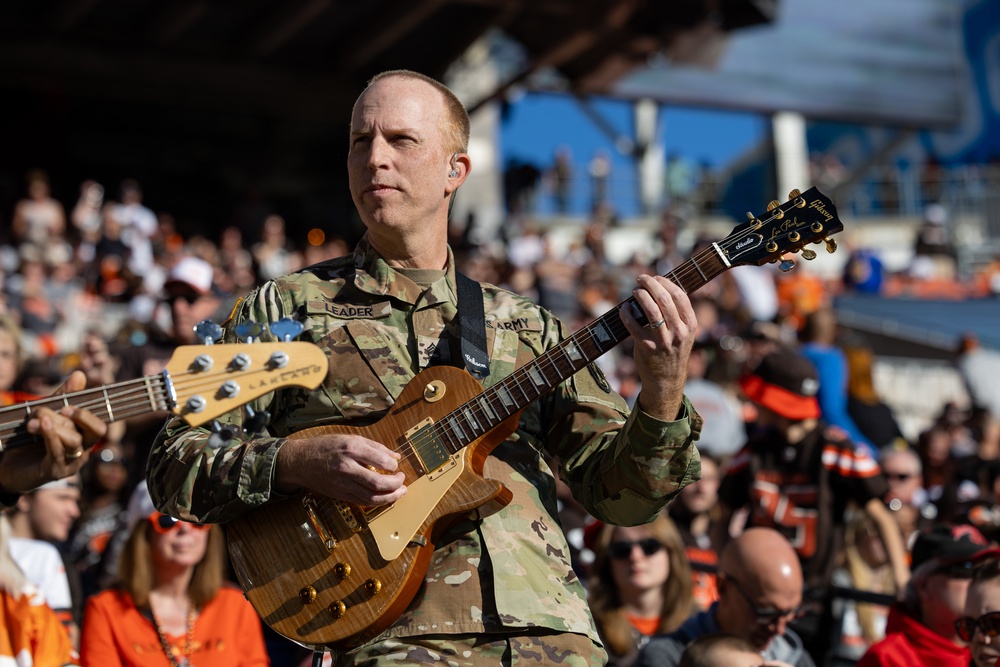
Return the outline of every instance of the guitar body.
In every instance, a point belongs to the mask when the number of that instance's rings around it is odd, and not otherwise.
[[[404,455],[399,464],[406,477],[407,495],[387,508],[359,507],[310,492],[302,492],[290,499],[267,504],[228,524],[228,544],[233,567],[246,595],[266,624],[288,638],[307,646],[353,647],[381,633],[405,611],[422,583],[434,549],[434,538],[455,521],[474,511],[481,516],[497,511],[511,501],[510,493],[500,482],[482,476],[486,457],[517,427],[519,411],[430,470],[414,465],[415,457]],[[483,391],[478,382],[464,370],[451,367],[432,367],[421,372],[408,384],[391,410],[378,422],[365,427],[323,426],[300,431],[288,437],[299,438],[350,432],[382,443],[393,450],[407,452],[415,430],[437,421]]]

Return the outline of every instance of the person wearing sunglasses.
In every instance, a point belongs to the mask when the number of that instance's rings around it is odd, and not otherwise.
[[[608,665],[618,667],[631,663],[638,650],[652,635],[672,632],[687,618],[692,609],[692,579],[681,536],[673,521],[664,513],[660,513],[650,524],[632,527],[620,527],[602,524],[593,543],[594,561],[589,574],[588,588],[590,605],[595,621],[609,654]]]
[[[220,527],[181,521],[155,510],[142,482],[129,502],[130,534],[122,552],[118,570],[119,584],[90,598],[85,609],[80,655],[82,667],[265,667],[269,664],[260,619],[237,587],[224,583],[226,560],[223,536]]]
[[[975,568],[966,599],[964,615],[955,622],[956,632],[961,639],[969,644],[973,661],[973,667],[994,667],[1000,660],[1000,555],[993,555],[984,560]]]
[[[857,662],[857,667],[910,667],[922,665],[937,667],[969,667],[971,653],[956,623],[967,611],[967,599],[976,566],[985,560],[1000,557],[1000,549],[992,546],[974,526],[941,524],[918,533],[911,552],[912,576],[903,593],[903,599],[890,608],[884,639],[874,644]],[[971,631],[973,627],[966,621],[964,628]]]
[[[690,618],[673,633],[652,638],[640,652],[635,667],[677,667],[686,646],[700,637],[717,633],[734,635],[750,643],[765,662],[778,661],[797,667],[815,667],[815,662],[805,650],[801,639],[790,626],[791,622],[801,616],[803,596],[803,578],[798,556],[789,541],[773,528],[755,527],[747,530],[724,547],[719,560],[718,589],[719,599],[709,609]]]

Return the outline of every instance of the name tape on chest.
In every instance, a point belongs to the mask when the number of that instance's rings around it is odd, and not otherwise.
[[[391,306],[389,302],[384,302],[375,304],[349,304],[331,303],[325,304],[324,309],[332,316],[343,319],[370,319],[388,317],[391,313]]]

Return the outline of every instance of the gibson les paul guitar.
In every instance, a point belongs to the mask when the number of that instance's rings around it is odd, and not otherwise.
[[[321,426],[295,432],[290,439],[336,433],[361,434],[403,454],[398,468],[405,473],[408,494],[390,506],[365,508],[307,491],[288,499],[261,506],[228,524],[228,540],[232,564],[248,599],[268,626],[300,644],[347,649],[380,634],[405,611],[423,581],[439,531],[474,509],[485,514],[509,503],[511,494],[500,482],[483,477],[484,460],[517,428],[520,411],[629,336],[616,308],[486,390],[464,369],[444,366],[427,368],[409,382],[387,414],[374,424],[357,428],[340,425]],[[831,253],[837,245],[826,237],[843,230],[832,202],[814,188],[804,193],[793,191],[787,203],[772,202],[765,213],[749,220],[666,276],[690,293],[732,267],[782,261],[782,269],[790,269],[793,262],[780,256],[800,250],[806,260],[817,256],[806,244],[826,242]]]

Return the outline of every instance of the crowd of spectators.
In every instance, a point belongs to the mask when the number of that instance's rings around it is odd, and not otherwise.
[[[979,378],[968,405],[948,404],[918,436],[907,440],[872,380],[873,354],[864,340],[844,338],[830,296],[856,283],[824,281],[807,272],[782,274],[768,267],[741,267],[721,275],[691,297],[701,329],[689,367],[688,395],[706,422],[701,435],[702,475],[650,525],[624,528],[600,525],[567,498],[561,515],[614,665],[713,664],[711,654],[761,653],[773,665],[901,664],[863,655],[911,622],[935,632],[953,655],[982,667],[998,654],[989,639],[1000,631],[993,597],[997,556],[984,545],[1000,538],[1000,425],[988,379]],[[45,173],[33,172],[0,249],[0,406],[13,406],[49,393],[71,369],[83,369],[92,388],[158,375],[179,346],[202,344],[192,329],[203,319],[223,320],[241,295],[268,279],[350,250],[334,229],[313,245],[289,238],[280,215],[264,215],[251,243],[237,226],[183,235],[169,214],[147,208],[138,182],[124,181],[112,196],[103,184],[83,182],[76,203],[53,200]],[[2,545],[57,611],[85,664],[107,664],[109,645],[189,657],[198,646],[226,644],[222,632],[245,632],[243,611],[223,583],[222,530],[173,523],[144,504],[145,459],[164,412],[114,423],[106,440],[92,454],[82,476],[28,493],[5,521]],[[678,247],[683,218],[668,209],[647,249],[623,264],[610,262],[605,244],[608,220],[595,216],[572,247],[558,249],[539,228],[526,220],[502,242],[456,247],[459,268],[468,276],[530,296],[576,330],[629,296],[636,273],[670,271],[716,239],[698,237],[692,248]],[[309,655],[262,628],[261,643],[243,642],[248,664],[302,665]],[[168,603],[171,587],[194,576],[201,581],[201,601],[224,609],[202,615],[202,628]],[[599,361],[613,387],[632,403],[640,387],[631,356],[617,349]],[[145,621],[125,612],[161,595],[166,617],[150,620],[178,642],[172,654],[161,636],[131,637]],[[189,535],[201,545],[196,558],[169,551],[175,535]],[[950,586],[949,618],[933,618],[923,608],[944,609],[930,585]],[[977,562],[985,569],[964,596]],[[226,629],[205,634],[212,617]],[[969,339],[962,353],[979,350]]]

